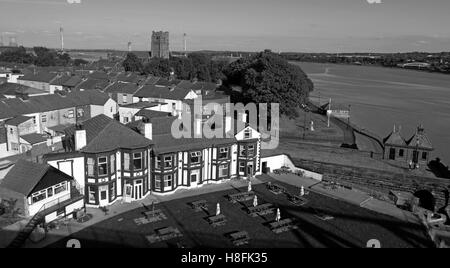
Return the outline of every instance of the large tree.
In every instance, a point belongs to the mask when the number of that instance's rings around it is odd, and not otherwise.
[[[141,60],[133,53],[128,53],[125,60],[124,60],[122,64],[126,72],[142,72],[143,70],[143,65]]]
[[[29,64],[34,63],[34,58],[32,54],[27,53],[26,49],[25,48],[21,46],[21,47],[9,49],[0,54],[0,61],[6,62],[19,63]]]
[[[243,96],[245,101],[259,103],[280,103],[280,112],[288,116],[293,117],[297,115],[297,108],[306,103],[309,94],[314,88],[312,81],[307,76],[300,67],[290,64],[280,56],[269,51],[265,51],[253,56],[241,59],[229,65],[225,72],[227,79],[227,83],[231,85],[237,85],[241,87]]]

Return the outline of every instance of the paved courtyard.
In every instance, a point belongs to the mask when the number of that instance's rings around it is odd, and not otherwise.
[[[143,223],[137,219],[143,218],[143,212],[153,209],[143,206],[95,224],[49,245],[49,247],[65,247],[68,240],[74,238],[78,239],[83,247],[175,247],[178,243],[191,248],[214,248],[233,247],[231,241],[227,238],[227,234],[238,231],[247,231],[250,237],[250,241],[247,247],[266,248],[289,247],[365,247],[369,239],[378,239],[383,247],[433,247],[432,243],[428,238],[422,226],[418,224],[407,222],[369,210],[313,192],[306,196],[309,201],[304,207],[293,206],[284,194],[275,195],[268,191],[263,184],[253,186],[260,204],[271,203],[280,209],[282,218],[295,218],[298,222],[299,229],[276,235],[267,227],[267,223],[274,221],[274,214],[252,218],[246,213],[245,206],[252,206],[252,201],[241,203],[232,204],[226,198],[228,194],[248,191],[246,187],[225,190],[161,202],[155,205],[155,209],[160,209],[167,218],[157,222]],[[183,236],[165,242],[149,243],[146,237],[155,233],[155,230],[170,226],[177,228]],[[225,226],[211,227],[205,218],[215,214],[217,202],[221,203],[221,210],[227,219]],[[208,211],[195,212],[188,204],[201,199],[207,200],[209,207]],[[299,189],[292,185],[276,182],[287,188],[290,193],[298,193]],[[333,220],[325,221],[316,216],[318,212],[333,216]]]

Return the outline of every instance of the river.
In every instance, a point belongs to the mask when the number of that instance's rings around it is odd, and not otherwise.
[[[386,137],[392,130],[394,125],[401,126],[403,137],[408,140],[413,134],[419,124],[423,124],[426,132],[435,148],[434,158],[439,157],[445,164],[450,164],[450,75],[437,74],[410,70],[394,69],[370,66],[361,66],[307,63],[294,63],[301,67],[315,83],[315,90],[311,95],[314,101],[320,99],[322,104],[326,103],[330,97],[335,105],[346,107],[350,104],[351,121],[364,128],[376,133],[382,137]]]

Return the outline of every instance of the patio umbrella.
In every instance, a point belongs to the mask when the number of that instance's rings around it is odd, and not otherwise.
[[[305,195],[305,191],[304,186],[301,186],[300,192],[300,196],[304,196]]]
[[[217,203],[216,212],[216,216],[220,215],[221,213],[220,203]]]
[[[249,180],[248,187],[248,192],[251,192],[252,191],[252,187],[251,180]]]
[[[281,215],[279,207],[277,210],[276,219],[275,219],[278,223],[281,219]]]
[[[258,199],[256,195],[254,196],[253,205],[254,207],[258,206]]]

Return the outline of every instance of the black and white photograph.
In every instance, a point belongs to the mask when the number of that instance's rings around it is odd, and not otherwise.
[[[275,263],[275,253],[296,261],[296,251],[275,251],[279,249],[332,248],[450,248],[450,0],[50,0],[0,0],[0,248],[90,249],[109,248],[145,248],[148,255],[169,254],[165,257],[177,264]]]

